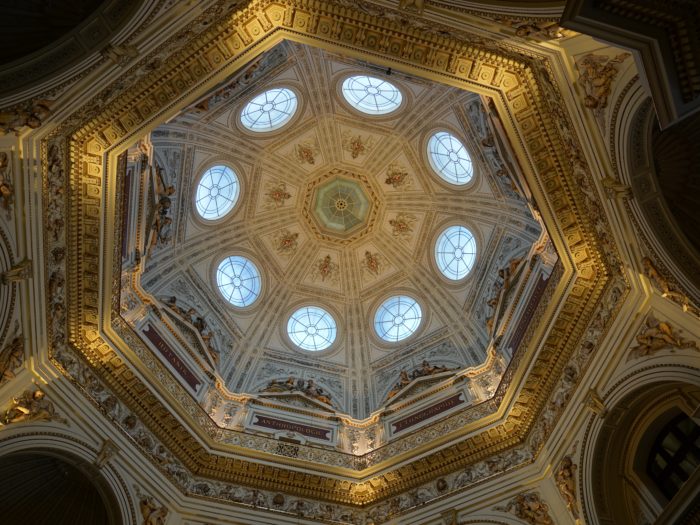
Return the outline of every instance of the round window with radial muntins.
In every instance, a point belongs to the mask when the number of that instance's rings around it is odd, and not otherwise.
[[[217,165],[206,170],[200,179],[197,186],[195,196],[195,205],[198,213],[204,220],[215,220],[221,218],[231,211],[237,202],[240,192],[240,186],[238,178],[236,174],[230,167],[222,165]]]
[[[247,307],[254,303],[260,294],[261,288],[261,280],[259,271],[253,262],[246,258],[241,256],[229,256],[220,263],[217,269],[217,285],[220,292],[227,301],[233,305],[240,308]]]
[[[336,323],[331,314],[319,307],[309,306],[305,306],[295,311],[288,320],[287,329],[288,334],[292,342],[297,346],[302,349],[310,351],[319,351],[324,350],[330,347],[336,339],[337,331]]]
[[[398,342],[411,336],[419,327],[422,317],[422,312],[419,304],[413,298],[406,296],[395,296],[388,299],[382,303],[375,314],[374,325],[377,335],[382,339],[389,342]]]
[[[298,102],[297,97],[293,91],[287,88],[275,88],[264,92],[253,98],[243,109],[241,115],[241,122],[247,129],[257,132],[263,132],[275,130],[285,125],[293,116],[297,109]]]
[[[349,77],[342,83],[342,93],[347,102],[355,108],[364,113],[372,115],[381,115],[390,113],[394,111],[401,105],[402,99],[402,94],[394,85],[379,78],[362,75]]]
[[[451,280],[460,280],[467,276],[471,270],[474,264],[476,256],[476,243],[473,235],[465,226],[450,226],[441,233],[438,238],[435,245],[435,257],[437,265],[444,276]]]
[[[450,184],[459,185],[467,184],[473,178],[473,168],[471,159],[464,145],[453,135],[445,131],[435,133],[431,136],[428,142],[428,155],[431,166],[438,175]]]

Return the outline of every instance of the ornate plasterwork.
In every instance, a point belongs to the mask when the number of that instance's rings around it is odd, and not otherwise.
[[[216,25],[184,45],[177,55],[134,83],[128,92],[114,85],[69,119],[46,144],[44,152],[47,253],[58,253],[66,247],[73,255],[66,282],[74,300],[66,312],[65,295],[52,294],[51,356],[68,375],[74,373],[58,359],[68,339],[106,385],[102,400],[109,398],[134,408],[135,414],[128,422],[158,431],[166,454],[187,466],[179,471],[182,489],[192,494],[274,506],[274,502],[259,502],[257,489],[243,489],[248,499],[225,497],[228,480],[244,481],[255,487],[275,487],[297,496],[320,498],[332,503],[300,503],[318,508],[308,515],[351,522],[358,520],[358,506],[382,501],[467,464],[478,466],[487,473],[461,477],[457,487],[530,460],[540,450],[547,428],[558,416],[567,399],[551,403],[562,380],[568,392],[576,380],[561,374],[585,343],[589,355],[617,309],[626,287],[623,281],[612,299],[608,286],[610,272],[617,274],[619,263],[606,220],[600,211],[581,150],[543,56],[533,60],[524,51],[484,40],[468,46],[454,37],[409,34],[411,27],[399,28],[389,16],[381,18],[344,7],[302,1],[292,2],[255,2],[231,16],[230,23]],[[572,281],[569,294],[556,300],[561,312],[554,321],[546,314],[538,321],[551,324],[539,350],[526,353],[533,359],[508,415],[485,434],[475,426],[464,427],[475,434],[423,459],[420,465],[393,466],[389,458],[384,473],[368,478],[360,474],[349,481],[322,473],[298,473],[292,477],[282,463],[273,468],[251,461],[206,453],[200,442],[146,387],[114,348],[129,344],[180,401],[187,398],[154,361],[148,362],[141,343],[115,314],[119,312],[119,242],[105,244],[114,247],[109,253],[100,249],[99,240],[102,226],[97,213],[106,194],[107,180],[114,175],[113,154],[124,146],[123,141],[142,132],[159,111],[193,89],[200,80],[222,68],[235,69],[243,62],[241,56],[271,36],[301,34],[331,47],[338,41],[361,52],[383,52],[402,67],[418,66],[447,81],[492,94],[512,126],[525,136],[522,146],[534,163],[527,170],[541,208],[547,211],[552,228],[558,232],[576,271],[565,276]],[[186,417],[199,428],[211,427],[211,419],[190,406]],[[98,313],[112,323],[111,345],[98,329]],[[63,192],[67,183],[84,191],[72,193],[71,214],[66,213]],[[111,296],[112,310],[99,310],[99,290]],[[65,272],[65,260],[48,261],[49,272]],[[193,483],[187,470],[214,480]],[[435,494],[425,490],[415,501],[425,502]],[[390,508],[375,513],[381,520],[396,511]],[[484,406],[486,412],[502,401],[502,397]],[[103,155],[109,151],[111,156],[104,173]],[[100,267],[112,277],[100,282]],[[527,442],[531,449],[510,448]],[[546,405],[548,417],[540,417]],[[539,440],[529,437],[540,432]]]

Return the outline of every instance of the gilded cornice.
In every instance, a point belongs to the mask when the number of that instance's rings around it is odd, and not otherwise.
[[[66,271],[69,298],[50,296],[51,355],[55,364],[86,391],[84,378],[72,376],[71,368],[94,377],[122,402],[191,475],[357,507],[369,506],[495,455],[504,455],[514,447],[531,448],[515,466],[532,460],[544,443],[542,439],[528,442],[534,429],[539,429],[569,360],[581,348],[590,323],[598,316],[606,327],[625,294],[620,290],[610,307],[600,300],[608,294],[610,277],[620,271],[608,224],[596,202],[593,184],[559,90],[547,71],[551,67],[544,57],[531,58],[513,45],[478,37],[468,42],[455,36],[427,33],[393,21],[394,9],[371,14],[339,4],[311,0],[257,1],[229,14],[199,33],[174,35],[159,58],[147,57],[124,76],[132,80],[117,81],[68,119],[44,145],[47,254],[65,246],[67,257],[47,262],[47,275]],[[145,347],[119,315],[120,234],[108,225],[118,224],[121,202],[113,162],[121,151],[164,118],[163,114],[185,105],[283,37],[351,53],[493,97],[519,155],[540,210],[564,261],[560,277],[551,284],[552,300],[545,303],[507,374],[509,388],[478,408],[494,418],[479,419],[459,431],[460,440],[411,463],[395,467],[402,455],[385,459],[377,467],[355,470],[286,458],[229,445],[214,445],[212,437],[223,433]],[[67,340],[90,368],[87,372],[68,358]],[[166,387],[162,397],[156,396],[142,375]],[[186,493],[205,495],[169,471]],[[546,421],[551,422],[563,410],[563,402]],[[591,336],[594,346],[604,329]],[[260,457],[278,466],[255,462]],[[150,459],[164,469],[162,460]],[[301,465],[303,472],[287,468]],[[123,420],[114,422],[125,430]]]

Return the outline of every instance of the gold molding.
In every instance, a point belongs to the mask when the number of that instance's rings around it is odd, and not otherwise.
[[[401,25],[389,17],[319,0],[253,0],[240,10],[223,17],[161,61],[159,66],[126,90],[114,85],[63,125],[44,146],[46,207],[57,200],[52,193],[50,147],[65,138],[69,156],[65,210],[68,291],[67,338],[101,379],[194,475],[358,507],[374,504],[526,441],[600,302],[611,275],[618,272],[614,245],[601,246],[599,230],[608,228],[603,217],[593,218],[571,160],[585,167],[583,156],[553,80],[548,75],[549,62],[542,56],[531,57],[515,45],[476,37],[471,41],[451,35],[423,33],[410,25]],[[205,421],[177,406],[177,392],[163,395],[171,407],[161,402],[130,368],[151,376],[135,353],[136,337],[123,337],[131,330],[112,316],[119,313],[119,232],[104,227],[119,213],[120,199],[116,177],[116,158],[127,146],[246,63],[284,38],[332,49],[493,97],[562,260],[565,274],[557,285],[560,303],[553,301],[532,333],[547,336],[537,350],[539,337],[531,337],[522,365],[530,365],[526,375],[519,368],[506,398],[512,399],[507,415],[502,400],[499,423],[485,430],[483,421],[474,422],[466,439],[400,467],[390,460],[373,469],[354,472],[303,464],[310,472],[290,470],[293,460],[232,448],[238,455],[213,453],[202,442],[203,436],[180,422]],[[47,212],[47,253],[61,242],[64,229],[53,224]],[[52,352],[62,343],[54,322]],[[264,465],[246,457],[278,462],[278,467]]]

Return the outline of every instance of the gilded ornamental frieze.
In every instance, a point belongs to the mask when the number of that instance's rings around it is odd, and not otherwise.
[[[417,16],[405,19],[398,11],[362,2],[277,1],[259,0],[236,9],[235,1],[218,5],[135,66],[64,122],[43,147],[47,276],[65,277],[66,287],[49,291],[50,351],[54,363],[186,493],[285,511],[306,506],[309,517],[355,523],[366,509],[378,521],[438,496],[534,460],[626,293],[627,285],[619,276],[619,262],[606,219],[595,201],[595,186],[546,56],[531,56],[516,45],[429,24]],[[136,139],[284,37],[354,54],[491,97],[525,172],[535,200],[563,261],[548,292],[550,296],[538,310],[496,396],[445,428],[448,437],[412,447],[419,453],[445,442],[449,446],[397,467],[407,453],[381,453],[361,460],[327,450],[299,461],[301,453],[275,453],[256,446],[269,438],[248,437],[220,429],[146,347],[120,315],[121,272],[119,219],[123,205],[116,159]],[[139,376],[145,374],[163,387],[163,402]],[[501,418],[496,411],[509,402],[511,408]],[[240,445],[246,440],[256,440],[249,448]],[[411,489],[415,496],[398,498]],[[255,462],[263,458],[275,467]],[[303,473],[288,467],[304,466]]]

